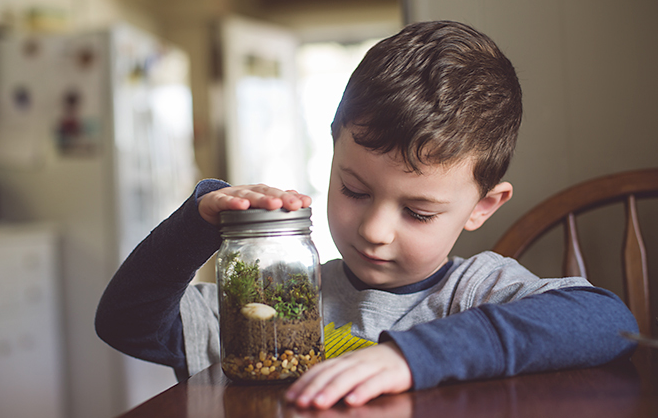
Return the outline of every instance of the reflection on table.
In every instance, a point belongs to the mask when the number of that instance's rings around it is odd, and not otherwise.
[[[121,416],[122,418],[153,417],[164,418],[168,417],[259,418],[292,417],[309,418],[370,417],[374,418],[471,417],[580,417],[614,418],[621,417],[654,418],[658,416],[658,350],[639,349],[632,361],[620,361],[594,368],[523,375],[509,378],[444,384],[436,388],[390,396],[382,396],[359,408],[350,408],[340,404],[328,410],[302,410],[286,403],[283,398],[287,384],[250,386],[231,383],[224,375],[219,365],[214,365]]]

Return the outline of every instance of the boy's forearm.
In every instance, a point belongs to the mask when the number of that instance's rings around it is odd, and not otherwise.
[[[572,367],[587,367],[603,364],[619,357],[630,355],[636,345],[620,337],[619,330],[635,331],[637,327],[635,320],[622,301],[610,292],[596,288],[583,287],[554,290],[506,304],[489,304],[414,327],[408,331],[383,333],[380,341],[393,339],[403,352],[411,368],[415,389],[432,387],[445,380],[465,380],[506,376]]]
[[[179,302],[195,272],[219,248],[220,240],[216,228],[206,223],[198,214],[196,202],[199,196],[210,190],[224,187],[225,183],[216,181],[205,181],[196,186],[195,193],[176,211],[149,234],[135,249],[118,270],[106,290],[99,304],[96,319],[96,328],[100,337],[114,347],[128,354],[147,360],[169,365],[176,368],[184,367],[184,352],[179,311]]]

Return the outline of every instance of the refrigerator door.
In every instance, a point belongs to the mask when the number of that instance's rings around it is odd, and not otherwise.
[[[192,109],[192,99],[188,81],[189,65],[187,57],[182,51],[131,27],[126,25],[114,28],[112,35],[112,91],[114,118],[114,173],[116,196],[119,262],[124,259],[154,227],[173,212],[192,192],[198,172],[194,163]],[[171,368],[122,356],[126,408],[134,407],[177,382]]]

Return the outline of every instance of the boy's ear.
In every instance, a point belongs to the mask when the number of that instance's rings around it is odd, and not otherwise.
[[[490,192],[477,203],[469,219],[463,228],[468,231],[473,231],[477,229],[490,217],[506,202],[512,197],[513,191],[512,185],[508,182],[501,182],[494,187]]]

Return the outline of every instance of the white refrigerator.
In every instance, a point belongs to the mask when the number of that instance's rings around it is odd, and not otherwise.
[[[62,331],[59,381],[64,389],[64,417],[111,417],[141,402],[175,382],[171,369],[138,361],[116,353],[96,336],[94,328],[95,309],[102,292],[120,263],[149,231],[176,208],[190,193],[198,176],[193,153],[192,102],[188,77],[188,59],[182,51],[128,24],[97,32],[60,35],[16,35],[0,38],[0,223],[13,225],[46,221],[55,225],[58,232],[57,310]],[[0,282],[15,281],[21,278],[0,274]],[[37,378],[37,370],[24,370]],[[3,380],[12,378],[0,370]],[[0,324],[4,314],[0,305]]]

